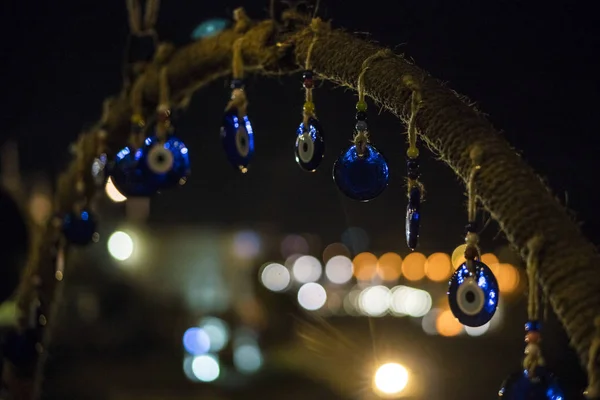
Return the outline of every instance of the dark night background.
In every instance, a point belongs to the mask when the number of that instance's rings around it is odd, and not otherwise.
[[[319,15],[332,23],[394,49],[477,103],[506,138],[548,183],[558,199],[574,211],[590,241],[600,241],[599,193],[596,172],[598,168],[597,112],[599,83],[597,54],[600,42],[600,22],[592,1],[454,1],[414,0],[353,2],[338,0],[321,0]],[[255,161],[249,174],[241,176],[228,166],[217,142],[221,113],[229,94],[225,81],[217,81],[197,93],[188,112],[175,122],[191,151],[193,175],[184,189],[162,195],[152,203],[151,220],[156,223],[216,226],[259,226],[277,221],[279,231],[317,232],[325,243],[339,240],[339,233],[349,226],[360,226],[371,234],[373,247],[394,249],[403,239],[405,192],[403,185],[405,137],[402,124],[385,111],[376,117],[376,107],[370,106],[370,125],[375,143],[388,157],[392,174],[390,186],[382,197],[368,204],[357,204],[342,198],[329,177],[335,154],[350,140],[353,123],[355,95],[327,84],[315,91],[315,103],[327,135],[326,163],[316,175],[303,174],[293,161],[290,138],[300,118],[303,97],[298,77],[271,79],[251,76],[248,83],[249,109],[257,133]],[[23,172],[43,171],[53,176],[68,164],[68,148],[83,128],[99,119],[103,98],[119,93],[125,41],[129,30],[124,0],[42,2],[3,0],[0,11],[2,35],[1,140],[18,139]],[[422,177],[428,191],[428,202],[424,211],[423,248],[449,252],[461,242],[465,216],[463,187],[448,168],[426,155]],[[213,17],[229,18],[233,9],[242,5],[252,19],[266,18],[268,2],[162,0],[157,30],[161,39],[183,45],[190,42],[190,33],[201,21]],[[586,383],[561,331],[546,349],[548,360],[573,394]],[[490,366],[472,365],[476,368],[494,368],[495,359],[505,356],[492,344],[478,350],[480,361],[489,358]],[[525,315],[522,306],[514,318],[513,339],[522,336],[519,326]],[[497,228],[492,225],[487,233],[489,246],[493,246]],[[513,341],[515,363],[521,350],[519,339]],[[466,380],[459,387],[467,391],[469,377],[457,378]],[[463,391],[463,399],[474,399]],[[496,386],[486,392],[494,394]]]

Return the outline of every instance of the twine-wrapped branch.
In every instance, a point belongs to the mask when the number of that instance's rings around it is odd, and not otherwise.
[[[577,225],[536,174],[484,117],[452,91],[401,56],[390,54],[371,63],[365,77],[365,93],[406,123],[410,117],[411,90],[402,78],[408,76],[419,83],[421,102],[415,125],[422,138],[463,181],[467,182],[471,168],[470,150],[475,146],[482,150],[481,168],[476,178],[476,195],[524,259],[528,256],[527,242],[538,232],[544,232],[544,244],[539,256],[538,273],[540,283],[579,356],[582,366],[588,365],[588,352],[595,336],[594,321],[600,312],[600,258],[595,248],[582,234]],[[232,47],[236,39],[244,37],[243,56],[246,70],[262,74],[286,74],[302,69],[313,38],[313,30],[308,19],[290,12],[284,16],[284,29],[275,29],[275,20],[252,23],[246,18],[233,29],[188,45],[174,52],[169,59],[162,59],[160,65],[168,67],[168,77],[172,104],[183,104],[195,90],[213,80],[230,74]],[[364,60],[382,48],[319,21],[319,39],[312,49],[311,62],[314,73],[334,84],[354,89]],[[108,132],[107,145],[112,154],[127,142],[131,111],[128,93],[122,93],[112,104],[104,128]],[[145,110],[154,110],[158,97],[160,64],[148,66],[138,79],[143,79],[143,98]],[[71,166],[59,179],[58,209],[67,211],[75,199],[75,164]],[[20,298],[27,298],[29,288],[25,283],[21,289]],[[83,156],[90,164],[95,155],[91,150]],[[93,132],[89,132],[83,142],[92,141]],[[40,262],[38,267],[48,268],[48,262]],[[597,370],[591,375],[600,376]]]

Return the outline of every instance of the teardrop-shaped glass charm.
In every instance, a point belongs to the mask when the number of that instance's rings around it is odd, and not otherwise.
[[[63,218],[62,229],[63,235],[70,243],[81,246],[89,244],[93,241],[97,226],[96,221],[92,213],[87,210],[83,210],[78,213],[69,213]]]
[[[409,248],[414,251],[418,244],[420,225],[420,214],[421,192],[419,186],[415,185],[409,190],[408,202],[406,214],[406,240]]]
[[[373,199],[380,195],[388,185],[389,177],[389,171],[387,162],[382,154],[372,145],[366,143],[364,153],[360,156],[355,145],[350,146],[347,151],[341,154],[334,164],[333,169],[333,178],[339,189],[343,193],[348,197],[352,199],[365,202]]]
[[[314,118],[309,118],[308,129],[305,129],[304,123],[300,124],[296,132],[297,136],[295,146],[295,158],[298,165],[304,170],[308,172],[315,172],[324,157],[325,145],[323,137],[323,132],[320,124],[318,120]]]
[[[150,173],[148,178],[158,190],[165,189],[181,184],[185,183],[190,173],[190,162],[188,149],[180,139],[171,134],[163,143],[155,136],[146,138],[144,143],[145,147],[143,153],[147,167]]]
[[[466,262],[459,266],[452,276],[449,283],[448,296],[450,308],[454,316],[463,324],[467,326],[474,327],[482,326],[491,320],[497,309],[499,298],[499,290],[497,281],[494,275],[488,266],[480,261],[473,260],[473,272],[469,269]]]
[[[543,366],[537,366],[534,371],[534,376],[529,377],[529,373],[526,368],[521,372],[515,373],[509,376],[503,383],[501,388],[498,393],[498,398],[504,400],[564,400],[565,398],[562,391],[553,375]]]
[[[148,148],[145,146],[134,151],[130,147],[126,147],[119,151],[110,170],[111,181],[119,192],[126,197],[146,197],[154,195],[158,189],[155,184],[152,174],[145,161]]]
[[[240,118],[238,115],[238,109],[234,107],[227,111],[224,116],[221,131],[221,138],[224,150],[229,161],[234,167],[244,173],[248,172],[248,167],[254,152],[254,135],[252,127],[247,115]]]

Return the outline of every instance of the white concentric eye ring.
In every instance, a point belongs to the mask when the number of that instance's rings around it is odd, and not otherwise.
[[[298,136],[297,142],[298,154],[299,157],[302,162],[307,163],[311,162],[314,155],[314,144],[311,137],[307,132],[303,134]]]
[[[167,149],[163,145],[157,144],[150,149],[147,156],[147,164],[149,168],[153,173],[162,174],[168,172],[172,169],[174,161],[173,153]]]
[[[483,290],[478,285],[474,278],[469,278],[459,285],[456,295],[456,299],[458,307],[463,313],[469,316],[473,316],[479,314],[483,309],[485,302],[485,296]]]
[[[241,157],[245,157],[249,154],[250,150],[250,139],[248,133],[244,127],[240,126],[236,132],[235,139],[236,148],[238,153]]]

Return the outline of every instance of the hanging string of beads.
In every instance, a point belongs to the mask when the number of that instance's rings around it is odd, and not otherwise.
[[[230,100],[226,106],[221,128],[220,133],[221,141],[227,158],[229,162],[234,168],[242,173],[248,172],[248,168],[254,152],[254,131],[247,114],[248,101],[246,97],[244,82],[244,65],[242,52],[244,40],[243,35],[234,42],[232,52],[232,78],[230,86],[232,90]],[[236,18],[236,27],[245,22],[245,13],[241,12],[236,12],[233,17]]]
[[[408,138],[409,146],[407,150],[407,163],[408,201],[406,215],[406,236],[407,246],[414,251],[418,244],[421,217],[420,206],[422,201],[424,190],[422,183],[419,180],[420,175],[419,168],[419,150],[417,146],[417,137],[416,118],[422,102],[421,93],[418,86],[411,76],[403,76],[403,83],[412,90],[411,99],[411,114],[408,123],[408,130],[407,134]]]
[[[313,30],[313,39],[310,44],[307,53],[303,75],[303,85],[305,93],[305,101],[303,105],[303,121],[298,128],[296,132],[295,155],[296,161],[300,168],[308,172],[315,172],[323,159],[325,151],[325,146],[322,127],[315,114],[315,106],[313,100],[314,76],[311,64],[311,58],[313,50],[318,38],[318,32],[319,20],[313,19],[311,26]]]
[[[470,152],[472,167],[467,186],[468,192],[468,223],[466,229],[466,246],[464,256],[466,261],[456,269],[449,282],[448,297],[450,308],[454,316],[464,325],[474,327],[482,326],[490,321],[497,309],[499,298],[499,291],[498,282],[489,267],[480,260],[479,241],[476,225],[477,206],[475,188],[475,179],[477,172],[481,169],[482,151],[478,146],[473,146]]]
[[[148,62],[152,60],[156,51],[158,39],[155,27],[157,21],[160,4],[159,0],[146,0],[144,13],[140,1],[141,0],[127,0],[128,19],[130,31],[126,47],[126,60],[124,68],[124,78],[126,87],[138,77],[144,69]]]
[[[527,271],[529,284],[528,299],[528,320],[525,326],[525,348],[521,371],[512,375],[504,381],[498,393],[499,399],[512,400],[528,399],[533,400],[553,400],[564,399],[564,395],[553,376],[545,367],[545,363],[540,345],[541,341],[541,329],[539,304],[540,300],[537,276],[540,252],[543,246],[543,237],[539,235],[533,237],[528,243]]]
[[[334,164],[333,175],[334,181],[341,192],[351,199],[365,202],[374,199],[384,191],[389,181],[389,171],[388,164],[385,158],[370,142],[370,136],[367,123],[367,110],[365,82],[366,74],[372,61],[386,57],[393,53],[387,49],[376,52],[363,61],[361,72],[358,77],[357,84],[358,100],[356,104],[356,113],[355,132],[353,138],[353,145],[340,155]]]

